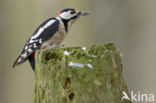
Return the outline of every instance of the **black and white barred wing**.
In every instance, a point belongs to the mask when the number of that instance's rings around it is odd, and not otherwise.
[[[58,30],[59,26],[59,22],[58,20],[54,18],[51,18],[47,20],[40,25],[29,39],[25,45],[22,52],[15,62],[13,66],[14,67],[19,64],[23,63],[32,53],[42,46],[42,44],[51,38]]]

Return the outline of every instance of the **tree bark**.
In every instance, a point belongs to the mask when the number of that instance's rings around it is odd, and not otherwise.
[[[123,78],[122,67],[119,51],[116,48],[113,43],[108,43],[106,44],[97,44],[84,48],[86,47],[72,47],[60,48],[42,51],[38,51],[36,57],[36,61],[35,84],[35,92],[34,103],[131,103],[131,102],[125,99],[122,100],[123,95],[123,91],[127,93],[128,95],[127,89],[127,87],[126,83]]]

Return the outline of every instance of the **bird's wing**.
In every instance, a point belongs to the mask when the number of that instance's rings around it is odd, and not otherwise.
[[[58,20],[55,18],[51,18],[49,19],[44,22],[37,28],[33,34],[29,39],[25,45],[22,52],[18,58],[16,60],[13,66],[14,67],[19,64],[23,63],[33,52],[39,48],[40,48],[43,43],[44,42],[51,38],[58,30],[59,26],[59,20]]]

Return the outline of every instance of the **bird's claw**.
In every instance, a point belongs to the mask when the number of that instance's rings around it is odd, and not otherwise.
[[[61,43],[63,44],[49,46],[45,49],[44,50],[54,49],[57,48],[61,47],[65,47],[65,44]]]

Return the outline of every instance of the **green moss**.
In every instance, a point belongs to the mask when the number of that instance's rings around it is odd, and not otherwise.
[[[113,43],[109,43],[107,44],[98,44],[87,47],[85,51],[80,48],[82,47],[72,47],[53,49],[52,50],[38,51],[36,58],[36,62],[35,85],[35,95],[34,102],[37,103],[131,103],[128,101],[121,101],[122,95],[122,91],[126,91],[127,93],[127,87],[124,80],[123,81],[122,72],[122,66],[119,53],[116,49]],[[73,66],[69,66],[67,65],[71,62],[83,64],[83,67]],[[68,51],[69,52],[69,56],[64,55],[64,51]],[[88,63],[92,65],[92,68],[88,67],[87,65]]]

